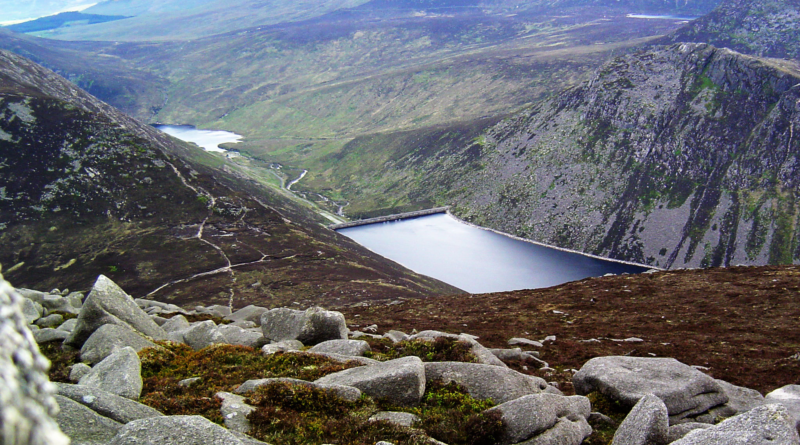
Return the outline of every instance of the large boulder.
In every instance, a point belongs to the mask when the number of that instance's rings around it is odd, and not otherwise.
[[[327,375],[314,382],[320,384],[331,384],[355,387],[371,397],[379,399],[385,399],[401,405],[416,405],[420,402],[426,386],[425,367],[418,357],[410,356],[384,362],[373,365],[353,368]]]
[[[71,301],[63,296],[57,295],[49,295],[45,294],[40,302],[42,306],[50,312],[60,312],[72,314],[78,314],[80,309],[72,306]]]
[[[156,340],[163,340],[167,338],[166,333],[135,303],[133,299],[107,277],[100,275],[86,299],[78,317],[77,325],[64,343],[75,348],[80,348],[93,332],[105,324],[115,324],[122,325]]]
[[[165,416],[138,420],[126,424],[107,445],[242,445],[243,443],[236,435],[224,428],[200,416]]]
[[[98,363],[110,355],[118,349],[125,347],[131,347],[137,352],[145,348],[158,346],[141,335],[124,325],[106,324],[97,329],[86,341],[81,348],[80,355],[82,361],[92,364]]]
[[[362,356],[371,349],[368,343],[362,340],[354,340],[340,339],[338,340],[330,340],[319,343],[308,350],[308,352],[317,353],[332,353],[350,356]]]
[[[184,315],[179,314],[174,316],[166,321],[161,327],[164,331],[168,333],[185,330],[191,327],[191,325]]]
[[[27,327],[28,321],[22,312],[23,298],[0,276],[0,444],[48,445],[67,445],[70,441],[60,430],[54,418],[58,410],[58,405],[53,395],[53,388],[47,377],[49,362],[40,352],[31,332]]]
[[[317,306],[303,311],[286,308],[278,308],[267,311],[261,315],[261,327],[265,337],[271,341],[298,340],[307,345],[313,345],[327,340],[346,339],[348,331],[343,314],[333,311],[327,311]]]
[[[728,398],[721,386],[712,378],[701,372],[672,358],[650,358],[619,356],[592,358],[573,377],[573,384],[577,394],[585,395],[597,391],[613,400],[631,408],[646,395],[651,393],[660,398],[667,406],[671,425],[686,417],[698,415],[727,402]]]
[[[87,407],[105,417],[124,424],[136,420],[147,418],[162,416],[163,414],[150,407],[121,396],[93,387],[82,385],[75,385],[63,383],[57,383],[57,394],[70,399]]]
[[[225,337],[219,331],[215,323],[211,320],[206,320],[206,321],[195,323],[183,333],[183,338],[186,344],[196,350],[199,350],[212,345],[226,343]],[[176,332],[170,333],[175,334]]]
[[[21,305],[21,310],[24,317],[28,324],[32,324],[42,316],[43,312],[43,307],[39,304],[27,298],[22,298],[24,299],[20,299]]]
[[[577,445],[593,432],[587,421],[591,411],[591,405],[587,397],[577,396],[568,397],[550,394],[531,394],[509,401],[492,408],[486,412],[499,412],[506,427],[503,443],[508,444],[518,443],[529,440],[536,443],[556,443],[564,445]]]
[[[61,314],[52,314],[47,316],[39,318],[35,323],[35,325],[41,328],[55,328],[59,326],[63,323],[64,319]]]
[[[765,403],[774,404],[779,403],[785,406],[788,412],[794,419],[798,428],[800,428],[800,385],[787,385],[770,392],[765,397]]]
[[[62,342],[68,337],[70,333],[66,331],[50,328],[43,328],[45,329],[40,329],[34,332],[33,333],[34,338],[37,343],[41,344],[54,341],[58,341]]]
[[[698,429],[691,431],[682,438],[672,443],[672,445],[716,445],[720,444],[743,445],[798,445],[800,441],[794,420],[788,413],[785,407],[779,404],[770,404],[755,408],[743,414],[733,417],[707,429]]]
[[[715,424],[727,418],[732,417],[750,410],[754,408],[765,404],[765,398],[759,392],[755,390],[734,385],[722,380],[716,380],[725,393],[729,400],[725,404],[712,408],[707,412],[694,417],[693,421],[711,424]]]
[[[72,318],[72,319],[67,320],[57,327],[57,331],[58,330],[69,332],[72,332],[77,324],[77,320],[76,318]]]
[[[262,314],[268,311],[269,309],[257,306],[250,305],[236,311],[231,314],[224,317],[227,320],[234,321],[232,322],[249,321],[257,324],[260,323]]]
[[[612,445],[667,445],[669,436],[669,418],[666,406],[663,401],[654,395],[648,394],[637,403],[618,428],[613,439]]]
[[[104,445],[115,436],[122,426],[122,424],[105,417],[88,408],[83,405],[65,397],[60,396],[56,396],[60,410],[56,418],[59,426],[67,435],[71,440],[73,445]]]
[[[667,443],[671,443],[676,441],[682,438],[692,431],[699,429],[706,429],[712,427],[713,425],[707,423],[689,422],[677,424],[669,427],[668,432]]]
[[[227,344],[248,346],[255,348],[259,348],[268,342],[265,339],[261,330],[257,328],[251,329],[245,329],[237,326],[225,325],[220,325],[217,329],[222,336]]]
[[[141,374],[141,362],[135,350],[130,347],[125,347],[118,350],[93,367],[91,371],[79,380],[79,384],[97,388],[124,397],[135,400],[140,397],[143,386]]]
[[[527,395],[540,393],[546,390],[549,385],[541,378],[526,375],[510,369],[497,366],[471,363],[453,362],[429,362],[424,364],[427,382],[440,381],[446,383],[455,382],[465,387],[472,397],[480,399],[491,399],[496,403],[501,404]]]

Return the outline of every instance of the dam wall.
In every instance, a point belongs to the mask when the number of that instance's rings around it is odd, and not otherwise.
[[[328,226],[330,229],[335,230],[359,226],[371,224],[418,217],[447,212],[450,206],[442,207],[403,213],[384,216],[335,224]]]

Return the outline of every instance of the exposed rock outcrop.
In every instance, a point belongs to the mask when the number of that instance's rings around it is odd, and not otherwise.
[[[53,418],[59,409],[53,395],[53,388],[47,379],[48,360],[42,356],[27,325],[27,318],[22,312],[22,298],[0,275],[0,382],[0,421],[2,425],[0,441],[5,444],[38,445],[67,445],[69,441],[59,428]]]

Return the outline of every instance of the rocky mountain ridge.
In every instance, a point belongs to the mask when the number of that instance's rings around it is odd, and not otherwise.
[[[361,171],[350,160],[375,150],[369,137],[354,140],[331,162],[332,178],[350,178],[332,185],[357,205],[359,199],[369,200],[373,191],[397,190],[383,199],[401,203],[425,202],[454,205],[454,213],[475,223],[534,240],[596,254],[665,268],[749,264],[795,263],[800,257],[796,219],[797,166],[800,143],[793,132],[800,123],[800,72],[796,62],[752,57],[704,44],[687,43],[654,48],[612,60],[596,72],[590,81],[490,126],[473,125],[468,133],[452,131],[459,127],[443,127],[395,135],[405,142],[393,144],[383,164]],[[336,168],[349,172],[338,177]]]
[[[175,301],[215,301],[226,304],[276,298],[289,300],[417,297],[458,290],[410,272],[358,246],[322,226],[318,216],[251,180],[221,157],[211,155],[134,120],[94,98],[61,77],[9,52],[0,51],[0,222],[0,241],[6,247],[0,256],[5,275],[27,286],[45,286],[58,281],[74,289],[87,288],[98,273],[106,273],[140,293],[167,296]]]
[[[705,42],[720,47],[727,47],[743,53],[766,57],[800,59],[800,2],[792,0],[724,0],[711,12],[662,39],[660,43],[689,42]]]

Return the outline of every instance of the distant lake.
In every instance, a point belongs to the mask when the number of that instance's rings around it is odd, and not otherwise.
[[[625,16],[629,18],[650,19],[665,19],[672,20],[691,21],[696,19],[699,17],[686,17],[670,15],[659,15],[637,14],[628,14]]]
[[[609,261],[543,246],[513,238],[465,224],[446,214],[437,214],[428,216],[340,229],[339,232],[375,252],[419,273],[433,277],[471,293],[483,293],[548,287],[593,276],[601,276],[606,274],[637,273],[644,272],[647,268]]]
[[[238,153],[223,149],[219,147],[220,144],[229,143],[239,143],[243,137],[240,135],[230,132],[218,130],[202,130],[190,125],[155,125],[154,127],[170,135],[186,142],[190,142],[195,144],[207,151],[227,153],[228,157],[238,156]]]

